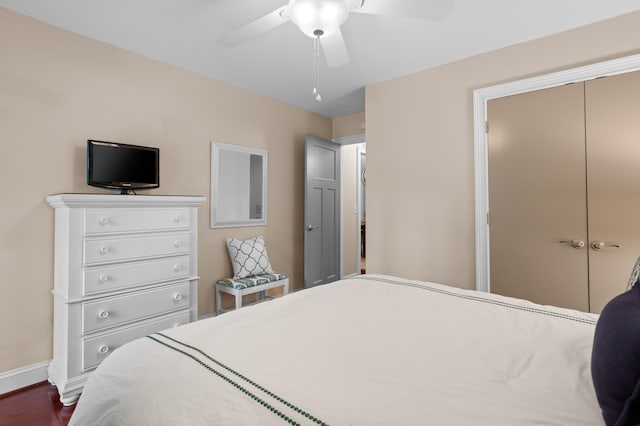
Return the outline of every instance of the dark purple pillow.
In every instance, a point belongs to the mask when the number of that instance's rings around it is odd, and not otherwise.
[[[636,285],[629,290],[613,299],[605,306],[596,325],[591,363],[591,373],[598,401],[605,421],[608,426],[636,425],[640,424],[640,285]]]

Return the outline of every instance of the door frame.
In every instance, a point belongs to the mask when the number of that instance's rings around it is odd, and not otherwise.
[[[492,99],[559,86],[571,83],[581,82],[601,77],[616,75],[640,70],[640,54],[638,54],[562,71],[493,86],[473,90],[474,148],[475,191],[476,271],[476,290],[490,293],[490,267],[489,250],[490,244],[489,237],[490,207],[488,201],[488,160],[487,137],[487,102]]]

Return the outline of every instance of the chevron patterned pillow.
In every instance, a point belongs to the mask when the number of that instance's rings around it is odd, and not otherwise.
[[[258,236],[253,238],[245,240],[241,240],[230,238],[227,239],[227,246],[234,273],[234,278],[244,278],[261,274],[270,274],[273,272],[271,267],[263,237],[264,236]]]

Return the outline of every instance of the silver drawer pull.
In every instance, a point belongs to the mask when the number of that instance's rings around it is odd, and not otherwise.
[[[176,222],[177,223],[182,221],[183,217],[181,215],[177,215],[173,217],[174,222]]]
[[[174,264],[173,270],[176,272],[178,272],[182,270],[183,268],[181,264],[176,264],[175,266]]]
[[[111,251],[109,247],[105,246],[104,246],[100,248],[100,253],[102,254],[106,254],[110,252]]]
[[[182,300],[183,297],[181,293],[176,293],[173,298],[174,300],[174,301],[178,302]]]
[[[99,282],[102,283],[106,283],[109,279],[108,275],[101,275],[99,278]]]
[[[101,346],[100,346],[98,350],[99,354],[103,354],[101,355],[107,354],[110,350],[109,346],[103,345]]]
[[[102,319],[106,319],[109,315],[109,312],[104,310],[103,310],[98,313],[98,318]]]
[[[99,224],[102,225],[106,225],[110,223],[110,219],[107,217],[103,217],[99,219]]]
[[[173,244],[175,248],[180,248],[183,244],[181,240],[176,240]]]

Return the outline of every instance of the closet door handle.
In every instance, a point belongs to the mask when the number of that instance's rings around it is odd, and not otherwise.
[[[584,247],[585,246],[585,242],[582,240],[575,239],[573,240],[562,240],[558,242],[561,244],[565,244],[570,245],[574,248],[579,249]]]
[[[593,250],[598,251],[602,250],[607,247],[621,248],[621,244],[611,243],[606,243],[602,241],[592,241],[590,245]]]

